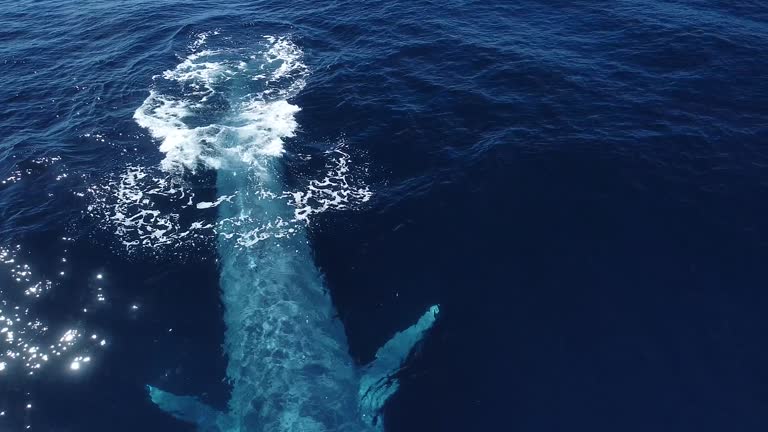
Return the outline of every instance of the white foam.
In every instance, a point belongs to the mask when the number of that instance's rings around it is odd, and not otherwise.
[[[195,195],[179,178],[146,167],[130,165],[125,171],[116,175],[105,184],[91,186],[88,190],[91,202],[87,208],[88,214],[102,221],[120,240],[127,251],[136,248],[147,248],[154,249],[164,246],[184,246],[196,243],[206,237],[205,231],[213,226],[202,221],[182,222],[180,212],[193,207]]]
[[[266,36],[257,50],[233,48],[231,43],[222,44],[227,48],[213,48],[219,31],[200,33],[190,45],[191,52],[175,67],[157,75],[148,96],[134,114],[135,121],[156,139],[163,158],[158,168],[132,164],[105,184],[88,189],[93,200],[88,212],[101,219],[120,239],[126,250],[158,250],[166,247],[195,246],[216,236],[234,239],[239,246],[248,247],[263,239],[290,236],[299,231],[296,224],[308,224],[312,216],[326,211],[353,208],[369,200],[371,192],[350,170],[350,156],[341,143],[327,155],[327,172],[319,179],[308,178],[293,191],[271,190],[263,186],[248,192],[258,194],[260,199],[284,200],[286,204],[295,208],[293,218],[255,221],[247,214],[212,222],[209,210],[229,201],[233,196],[220,197],[214,201],[196,201],[188,181],[188,174],[208,170],[248,168],[249,173],[258,177],[268,162],[284,154],[284,140],[295,136],[298,125],[295,117],[301,108],[288,101],[305,86],[308,68],[304,63],[302,50],[288,37]]]
[[[259,190],[258,194],[261,199],[282,200],[288,205],[294,207],[293,217],[288,219],[278,217],[273,220],[265,220],[254,221],[249,214],[243,214],[237,217],[220,220],[216,228],[216,233],[224,238],[234,240],[239,247],[248,248],[261,241],[271,238],[280,238],[289,237],[302,231],[298,227],[309,224],[314,216],[330,211],[348,210],[358,208],[370,200],[373,194],[369,187],[363,182],[361,177],[350,168],[351,155],[346,151],[344,142],[340,141],[335,149],[324,153],[327,158],[326,171],[321,179],[308,179],[304,188],[290,190],[277,194],[271,191]],[[243,231],[241,227],[254,227],[247,231]]]
[[[294,82],[289,85],[285,92],[290,94],[294,94],[301,90],[306,83],[305,79],[308,72],[308,68],[302,61],[303,51],[289,39],[285,38],[277,38],[273,36],[265,36],[265,38],[271,45],[269,49],[264,53],[264,58],[268,64],[279,63],[278,67],[272,71],[271,75],[265,77],[271,81],[276,81],[288,77],[294,78]]]
[[[218,206],[222,203],[226,201],[227,202],[231,202],[231,199],[236,195],[227,195],[219,197],[215,202],[199,202],[195,205],[197,209],[206,209],[213,208]]]
[[[322,180],[311,180],[305,191],[296,191],[285,194],[292,199],[290,204],[295,207],[294,214],[295,220],[308,222],[311,215],[322,213],[329,210],[342,210],[354,205],[359,205],[370,200],[373,194],[368,186],[364,184],[359,184],[349,178],[350,170],[349,164],[350,155],[344,151],[342,146],[330,152],[336,156]]]
[[[283,139],[294,136],[297,126],[295,115],[300,109],[296,106],[291,104],[284,100],[279,100],[271,102],[265,102],[256,100],[244,106],[238,117],[246,123],[236,129],[239,141],[245,144],[238,149],[242,160],[250,164],[257,163],[260,156],[279,156],[284,152]]]
[[[200,168],[220,169],[232,162],[241,162],[256,166],[260,165],[264,157],[282,155],[284,138],[292,137],[297,126],[294,116],[300,109],[286,100],[303,88],[308,68],[301,60],[303,53],[289,38],[269,36],[265,39],[268,45],[262,55],[248,55],[241,50],[205,50],[191,53],[180,64],[156,77],[156,83],[149,96],[133,115],[139,125],[149,130],[152,136],[161,141],[159,149],[165,156],[160,166],[167,172],[195,171]],[[211,97],[221,91],[237,92],[227,85],[228,81],[256,80],[260,75],[264,85],[257,90],[240,95],[227,94],[227,99],[232,105],[230,113],[223,117],[205,112]],[[161,92],[158,88],[167,83],[181,84],[192,90],[179,95]],[[195,48],[204,45],[211,33],[204,36],[191,46]],[[203,110],[201,116],[195,113]],[[287,83],[277,82],[288,79]]]
[[[166,172],[180,172],[186,169],[193,171],[201,164],[213,168],[219,168],[220,164],[215,154],[215,149],[210,146],[207,138],[214,138],[220,132],[211,127],[188,128],[182,119],[190,115],[189,104],[183,101],[173,99],[159,94],[152,89],[149,96],[134,114],[134,118],[139,125],[149,130],[153,137],[161,140],[160,151],[166,155],[161,165]]]
[[[205,45],[207,41],[210,36],[215,36],[220,34],[220,30],[216,30],[208,31],[197,34],[195,39],[190,45],[191,49],[195,50]]]

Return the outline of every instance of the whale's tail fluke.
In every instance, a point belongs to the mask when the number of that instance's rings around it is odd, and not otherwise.
[[[197,398],[190,396],[180,396],[164,391],[152,386],[147,386],[151,401],[164,411],[183,421],[196,424],[200,432],[228,432],[232,429],[228,425],[229,421],[228,417],[219,411],[201,402]]]
[[[439,312],[439,305],[434,305],[412,326],[396,334],[383,346],[377,352],[375,358],[364,370],[364,374],[361,379],[359,388],[360,406],[364,421],[370,425],[381,427],[379,416],[381,409],[390,396],[396,392],[399,386],[399,382],[395,376],[415,345],[423,338],[425,334],[433,325]]]

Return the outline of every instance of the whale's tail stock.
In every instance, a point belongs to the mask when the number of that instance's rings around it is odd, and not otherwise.
[[[359,405],[363,421],[372,428],[381,430],[383,425],[379,419],[381,411],[388,398],[396,392],[399,386],[396,375],[414,348],[422,339],[435,322],[440,308],[435,304],[412,326],[396,334],[378,350],[374,360],[363,368],[359,389]],[[200,432],[261,432],[259,431],[239,431],[236,424],[229,415],[209,406],[192,396],[178,396],[152,386],[147,387],[152,402],[165,412],[181,420],[196,424]]]

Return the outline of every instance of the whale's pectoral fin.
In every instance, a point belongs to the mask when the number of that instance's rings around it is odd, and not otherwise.
[[[384,404],[390,396],[396,392],[399,386],[396,374],[416,344],[423,338],[425,334],[433,325],[439,312],[439,307],[434,305],[413,325],[401,332],[396,333],[388,342],[377,351],[375,358],[365,369],[360,382],[359,394],[360,398],[360,406],[364,420],[369,424],[373,426],[380,424],[378,420],[379,414]]]
[[[196,424],[200,432],[221,432],[225,430],[228,419],[223,413],[201,402],[197,398],[190,396],[180,396],[164,391],[152,386],[147,386],[150,397],[153,403],[166,412],[181,420]]]

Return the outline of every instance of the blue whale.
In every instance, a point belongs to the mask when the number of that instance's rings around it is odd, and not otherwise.
[[[298,207],[287,200],[281,159],[283,138],[293,136],[297,126],[293,115],[300,109],[286,101],[304,87],[307,68],[301,61],[302,52],[289,38],[267,36],[259,43],[244,41],[239,49],[226,37],[218,44],[215,31],[201,34],[190,55],[171,70],[155,77],[151,93],[133,117],[161,143],[160,150],[166,155],[161,167],[170,171],[181,171],[201,165],[215,170],[219,200],[197,208],[210,208],[217,204],[219,233],[217,244],[220,272],[220,285],[226,330],[223,349],[228,361],[226,374],[232,390],[226,413],[212,408],[193,396],[179,396],[148,385],[150,399],[163,410],[184,421],[195,423],[201,432],[359,432],[383,430],[380,413],[385,402],[399,388],[396,374],[409,354],[435,322],[439,308],[433,305],[414,325],[396,334],[378,352],[369,365],[359,366],[351,359],[343,326],[337,317],[322,275],[315,264],[307,236],[307,226],[297,215]],[[247,245],[237,239],[249,238]]]
[[[336,314],[322,275],[314,262],[304,226],[297,225],[290,236],[266,238],[249,247],[243,247],[225,239],[218,241],[220,283],[226,329],[224,348],[228,361],[227,378],[233,389],[227,412],[221,412],[190,396],[178,396],[152,386],[148,387],[151,400],[163,410],[182,420],[195,423],[202,432],[359,432],[384,430],[380,415],[384,403],[398,388],[397,372],[414,347],[434,324],[439,311],[438,306],[433,306],[412,326],[396,334],[379,351],[369,365],[357,366],[349,354],[344,329]],[[220,169],[216,177],[219,195],[235,195],[219,207],[219,219],[251,220],[253,225],[274,220],[291,220],[293,208],[283,200],[267,198],[259,190],[281,191],[279,158],[274,158],[257,173],[250,167]],[[244,224],[236,228],[244,232],[255,227]]]

